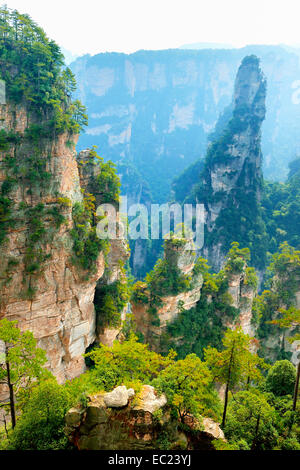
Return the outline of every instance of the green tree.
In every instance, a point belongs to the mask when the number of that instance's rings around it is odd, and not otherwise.
[[[261,376],[259,368],[264,366],[264,362],[256,355],[250,352],[252,338],[248,335],[244,334],[241,328],[234,330],[227,330],[223,339],[223,350],[219,351],[209,346],[204,351],[205,360],[212,373],[214,380],[225,385],[225,396],[222,422],[222,426],[225,426],[229,392],[235,387],[242,383],[260,380]]]
[[[280,309],[280,313],[282,314],[282,318],[277,319],[272,321],[271,323],[276,324],[284,328],[299,327],[300,323],[300,310],[293,307],[288,308],[290,309]],[[293,401],[293,412],[296,411],[298,395],[299,388],[300,372],[300,359],[297,366],[297,372],[294,390]],[[296,334],[287,340],[292,343],[297,340],[300,340],[300,334],[296,332]]]
[[[243,391],[237,392],[229,403],[227,423],[225,429],[226,436],[229,442],[236,442],[240,448],[245,449],[244,441],[247,445],[246,450],[263,450],[272,449],[277,442],[278,434],[276,428],[277,415],[275,410],[268,402],[266,396],[257,390]]]
[[[266,384],[267,390],[273,393],[277,396],[292,395],[294,389],[296,378],[296,369],[290,361],[286,360],[282,360],[276,362],[270,369],[267,376],[266,380]]]
[[[68,441],[64,432],[65,418],[66,413],[73,403],[73,398],[68,388],[57,384],[56,379],[49,379],[42,382],[34,387],[31,394],[22,411],[22,413],[10,438],[10,445],[13,449],[22,450],[53,450],[66,448]]]
[[[126,342],[120,343],[115,341],[112,347],[101,345],[85,355],[85,357],[89,358],[94,362],[95,366],[93,372],[93,376],[95,381],[99,387],[106,390],[110,390],[116,386],[122,384],[129,385],[137,382],[142,383],[149,382],[158,375],[158,373],[174,359],[174,353],[171,351],[168,357],[164,357],[148,349],[148,345],[142,344],[137,341],[137,337],[132,334]]]
[[[36,346],[36,341],[30,331],[25,331],[23,334],[17,326],[17,322],[4,319],[0,321],[0,339],[3,343],[4,349],[1,359],[0,370],[0,384],[8,386],[9,395],[9,402],[11,417],[12,427],[16,427],[16,410],[15,399],[21,388],[25,388],[29,386],[34,379],[39,379],[45,372],[42,367],[46,362],[46,356],[44,351]]]
[[[209,414],[218,419],[218,413],[220,410],[220,401],[212,386],[212,376],[206,364],[199,359],[195,354],[189,354],[185,359],[176,361],[160,372],[157,378],[153,380],[153,385],[160,391],[166,394],[169,404],[175,408],[182,422],[185,416],[192,414],[197,416],[202,413]]]

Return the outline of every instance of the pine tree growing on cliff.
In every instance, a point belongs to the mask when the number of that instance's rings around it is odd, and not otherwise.
[[[276,324],[283,328],[289,328],[294,327],[300,325],[300,309],[296,309],[295,307],[291,307],[288,309],[280,309],[282,316],[280,319],[273,320],[271,323]],[[295,413],[297,405],[298,394],[299,390],[300,372],[300,359],[297,366],[297,372],[293,396],[293,409],[292,407],[293,414],[291,422],[291,426],[292,426]],[[300,340],[300,333],[296,333],[296,334],[287,340],[292,343]]]
[[[4,318],[0,323],[0,341],[4,344],[3,352],[0,357],[0,385],[7,386],[9,394],[9,404],[11,417],[12,429],[16,424],[16,408],[15,399],[21,389],[28,387],[33,380],[41,377],[45,371],[42,367],[46,362],[46,357],[45,352],[41,349],[36,347],[36,341],[30,331],[22,333],[16,326],[17,322],[8,320]]]
[[[231,391],[238,385],[242,383],[254,381],[255,382],[259,381],[262,377],[258,368],[265,368],[267,364],[255,354],[251,353],[250,349],[252,338],[248,335],[244,334],[241,328],[234,330],[228,329],[223,339],[223,352],[211,347],[204,350],[205,360],[212,373],[215,381],[226,385],[222,423],[222,427],[225,427],[229,391]]]

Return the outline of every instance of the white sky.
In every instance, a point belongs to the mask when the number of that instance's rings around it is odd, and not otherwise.
[[[208,42],[227,43],[239,47],[248,44],[300,44],[300,0],[294,0],[5,0],[0,3],[6,3],[8,7],[27,13],[41,26],[51,38],[74,54],[95,53],[108,51],[131,52],[140,49],[162,49],[178,47],[184,44],[198,42]]]

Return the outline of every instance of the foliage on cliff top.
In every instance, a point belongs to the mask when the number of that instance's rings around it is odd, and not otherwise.
[[[163,338],[163,349],[165,350],[171,347],[177,352],[180,358],[190,353],[196,353],[201,359],[203,356],[203,349],[209,345],[219,348],[221,344],[222,337],[226,329],[226,323],[237,321],[239,314],[239,310],[233,306],[233,300],[228,291],[229,281],[232,275],[240,275],[242,283],[255,291],[257,286],[257,277],[254,269],[247,266],[247,261],[250,257],[250,252],[248,248],[240,249],[238,243],[234,242],[226,257],[226,263],[223,269],[218,273],[211,273],[205,259],[198,257],[199,268],[203,276],[203,285],[201,291],[201,297],[194,308],[187,310],[183,309],[175,320],[168,325],[167,332]]]
[[[272,260],[268,269],[269,277],[266,285],[267,289],[262,292],[262,294],[254,299],[253,309],[253,313],[259,322],[258,334],[259,338],[264,338],[276,335],[281,336],[280,327],[281,313],[284,317],[286,311],[288,315],[293,313],[293,309],[296,305],[296,294],[299,290],[300,266],[300,251],[295,249],[284,242],[280,247],[279,251],[273,255]],[[288,358],[288,353],[285,353],[282,343],[282,349],[278,353],[277,359],[284,359]],[[299,333],[299,326],[295,325],[294,333]],[[297,317],[297,310],[295,310]]]
[[[284,183],[280,182],[265,182],[262,202],[263,212],[269,238],[269,251],[273,253],[278,250],[279,245],[285,241],[297,249],[300,249],[300,165],[300,159],[297,159],[290,163],[290,172],[288,180]]]
[[[149,350],[148,346],[137,342],[137,338],[132,336],[121,344],[116,341],[112,347],[102,345],[87,355],[94,359],[95,367],[73,380],[63,385],[58,385],[55,379],[48,376],[38,382],[34,382],[22,400],[18,401],[18,412],[15,430],[11,430],[8,425],[6,440],[0,428],[1,449],[53,450],[71,448],[64,433],[64,417],[67,410],[76,405],[86,407],[88,402],[88,395],[111,390],[116,386],[124,384],[128,387],[132,386],[136,393],[133,404],[138,400],[138,393],[144,383],[153,384],[158,391],[166,394],[168,401],[167,406],[172,416],[179,418],[192,414],[206,416],[218,421],[221,413],[221,402],[213,386],[213,376],[215,361],[205,364],[194,353],[177,362],[173,351],[166,357]],[[281,448],[286,440],[287,424],[291,406],[290,396],[276,397],[271,393],[262,393],[259,388],[247,385],[247,390],[239,391],[229,398],[228,417],[224,435],[229,440],[228,445],[224,442],[225,448],[240,449],[249,449],[254,438],[258,448]],[[247,352],[247,336],[244,341],[238,342],[243,357],[236,357],[234,377],[244,387],[249,370],[248,363],[255,368],[262,364],[257,362],[257,356]],[[240,332],[230,332],[231,337],[224,341],[225,350],[217,354],[217,360],[221,359],[220,365],[226,376],[226,358],[230,360],[228,353]],[[298,413],[287,445],[291,449],[298,449],[297,434],[299,438],[299,418]],[[251,371],[251,378],[257,379],[257,371]],[[160,417],[164,418],[164,410],[160,410]],[[153,419],[159,419],[154,413]],[[240,362],[244,367],[239,369]],[[220,368],[217,364],[218,373]]]
[[[77,134],[83,126],[87,124],[87,117],[84,113],[85,109],[78,100],[72,102],[71,95],[76,86],[74,76],[69,68],[64,68],[64,59],[59,47],[54,41],[48,39],[44,31],[27,15],[21,14],[15,10],[13,11],[4,6],[0,10],[0,78],[5,81],[8,101],[16,103],[26,103],[27,108],[37,117],[42,117],[48,121],[49,128],[58,133],[66,131]]]

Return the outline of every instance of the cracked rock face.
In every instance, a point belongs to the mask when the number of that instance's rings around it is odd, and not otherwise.
[[[204,171],[202,175],[201,188],[197,197],[205,204],[206,218],[206,227],[211,241],[204,245],[204,253],[215,270],[220,270],[224,261],[224,255],[227,249],[222,246],[229,242],[223,235],[224,229],[228,231],[228,226],[230,219],[234,219],[236,224],[235,231],[230,231],[231,241],[238,240],[251,230],[247,224],[247,217],[250,212],[253,224],[259,216],[259,204],[261,193],[262,170],[261,135],[261,126],[265,117],[266,81],[259,65],[259,59],[255,56],[246,56],[242,62],[238,70],[235,82],[232,110],[232,117],[224,126],[220,136],[209,146]]]
[[[111,392],[105,394],[103,398],[104,402],[107,407],[116,408],[120,408],[126,406],[128,403],[129,398],[133,397],[135,393],[133,389],[131,388],[127,390],[126,386],[118,386]]]
[[[24,298],[22,292],[24,281],[24,269],[23,256],[25,251],[29,229],[25,222],[9,228],[6,243],[0,247],[1,264],[0,269],[0,318],[6,317],[10,320],[17,320],[22,331],[31,330],[38,341],[38,346],[46,350],[48,361],[46,365],[60,382],[76,377],[86,369],[82,355],[95,338],[95,314],[93,300],[97,280],[103,276],[105,265],[103,254],[99,255],[94,273],[86,281],[85,274],[72,264],[72,240],[70,233],[72,226],[72,204],[82,201],[82,197],[77,164],[74,152],[67,144],[69,135],[60,135],[56,141],[47,140],[47,151],[50,156],[47,169],[52,175],[50,187],[39,196],[24,194],[18,185],[12,196],[15,204],[25,203],[30,207],[42,202],[48,208],[55,207],[57,203],[57,193],[70,200],[70,204],[62,209],[65,221],[56,233],[48,249],[50,256],[43,264],[43,269],[35,280],[36,293],[31,301]],[[0,109],[1,124],[6,130],[17,131],[22,134],[29,124],[25,110],[19,106],[2,105]],[[4,159],[6,152],[0,152],[0,184],[6,179]],[[10,257],[16,261],[16,266],[9,274],[10,282],[6,282],[8,277],[6,263]],[[45,220],[46,230],[51,230],[51,225]],[[21,150],[25,153],[28,149],[24,146]]]
[[[134,396],[134,390],[121,386],[115,388],[111,393],[98,393],[88,397],[88,403],[86,407],[76,407],[69,410],[65,418],[66,426],[65,431],[71,443],[79,450],[130,450],[157,449],[157,440],[162,432],[169,432],[169,449],[185,449],[214,450],[212,442],[215,438],[224,440],[224,435],[218,424],[209,418],[199,420],[191,416],[185,418],[185,430],[181,431],[177,419],[173,418],[167,405],[167,400],[164,394],[158,395],[154,388],[148,385],[143,385],[139,393]],[[161,409],[163,417],[158,422],[152,414]],[[114,396],[113,400],[106,398]],[[118,396],[118,401],[114,400]],[[121,396],[123,401],[119,400]]]

